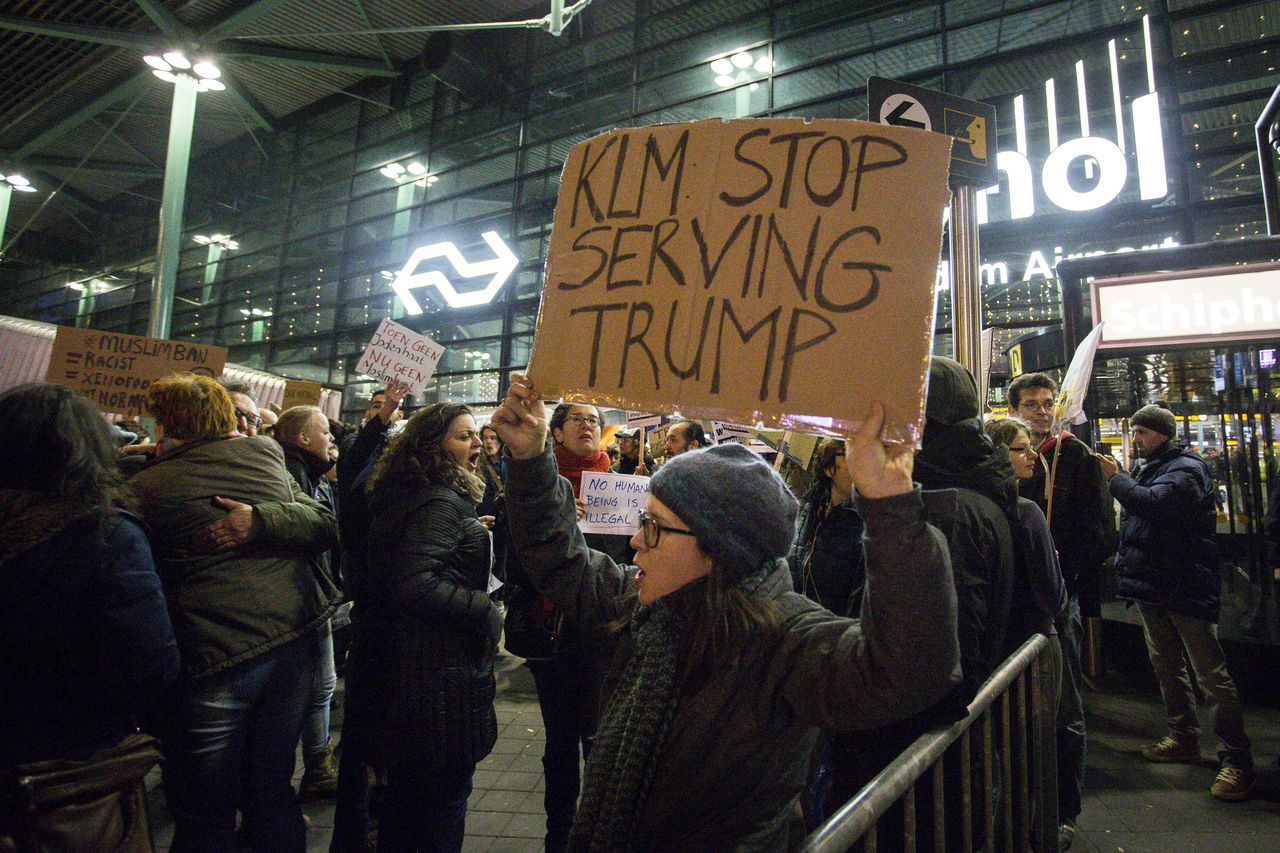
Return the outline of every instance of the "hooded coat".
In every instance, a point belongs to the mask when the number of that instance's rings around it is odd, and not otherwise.
[[[1171,439],[1132,476],[1120,471],[1109,479],[1109,491],[1122,506],[1117,567],[1119,575],[1118,598],[1161,607],[1170,611],[1213,622],[1218,620],[1220,586],[1214,539],[1216,524],[1215,488],[1207,463],[1178,439]]]

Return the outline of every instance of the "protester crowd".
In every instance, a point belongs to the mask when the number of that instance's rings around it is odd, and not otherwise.
[[[187,373],[154,381],[147,392],[154,437],[138,421],[109,425],[85,399],[57,386],[35,382],[0,393],[0,426],[14,451],[0,479],[0,588],[8,620],[0,642],[0,794],[21,777],[88,767],[115,784],[98,802],[93,832],[116,833],[124,850],[146,832],[140,784],[158,749],[176,851],[304,851],[307,832],[299,800],[336,799],[333,851],[461,850],[474,771],[497,741],[494,662],[501,648],[528,661],[544,722],[545,850],[789,850],[926,730],[961,719],[985,679],[1032,635],[1046,635],[1056,681],[1060,845],[1070,847],[1081,808],[1086,746],[1081,667],[1082,614],[1095,613],[1102,563],[1117,553],[1121,597],[1138,603],[1171,729],[1143,753],[1152,762],[1198,759],[1198,729],[1183,648],[1204,690],[1214,698],[1222,767],[1212,795],[1243,800],[1253,787],[1251,748],[1214,628],[1219,597],[1212,548],[1214,485],[1204,460],[1178,440],[1172,414],[1151,405],[1131,419],[1141,467],[1131,474],[1051,423],[1057,384],[1043,373],[1019,377],[1010,389],[1010,417],[985,422],[974,378],[954,360],[933,358],[920,449],[881,443],[878,405],[851,439],[818,442],[809,486],[798,497],[773,467],[738,442],[716,444],[697,420],[672,422],[655,459],[641,432],[623,430],[607,443],[599,409],[565,402],[549,411],[531,381],[516,373],[507,397],[484,426],[464,404],[434,404],[403,417],[404,384],[375,392],[358,429],[340,424],[312,405],[271,412],[245,387]],[[640,528],[632,537],[581,533],[583,473],[610,471],[651,477]],[[57,814],[33,829],[36,811],[0,797],[0,840],[59,831]],[[966,840],[962,808],[948,811],[946,849],[983,844],[979,820]],[[337,752],[328,724],[339,671],[345,676],[345,719]],[[943,793],[959,802],[959,775],[948,772]],[[299,790],[291,782],[299,746],[305,767]],[[921,842],[931,850],[933,826],[919,826]]]

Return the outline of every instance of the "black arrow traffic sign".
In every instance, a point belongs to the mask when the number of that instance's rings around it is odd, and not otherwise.
[[[904,114],[918,105],[911,101],[904,100],[895,108],[891,111],[887,117],[887,123],[892,125],[924,129],[927,126],[922,122],[907,118]]]

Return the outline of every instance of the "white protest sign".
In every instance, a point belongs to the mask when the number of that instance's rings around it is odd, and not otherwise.
[[[579,522],[580,529],[585,533],[613,534],[631,536],[640,528],[639,513],[645,508],[650,477],[601,472],[583,472],[581,495],[586,504],[586,512]]]
[[[640,427],[645,428],[658,426],[661,422],[662,416],[641,411],[628,410],[626,413],[626,427],[629,429]]]
[[[714,442],[718,444],[731,440],[743,443],[749,443],[754,436],[752,427],[745,425],[712,420],[712,430]]]
[[[408,384],[410,393],[421,394],[435,371],[444,352],[444,348],[429,338],[389,319],[384,319],[377,330],[357,365],[357,371],[382,382],[401,381]]]

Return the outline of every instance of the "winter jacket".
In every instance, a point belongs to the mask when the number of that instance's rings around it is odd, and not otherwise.
[[[1170,440],[1132,476],[1119,471],[1109,479],[1109,491],[1122,505],[1117,569],[1119,574],[1118,597],[1138,603],[1156,605],[1177,613],[1216,623],[1218,617],[1220,584],[1214,538],[1216,526],[1215,488],[1206,461],[1176,438]]]
[[[796,525],[796,536],[788,560],[795,589],[838,615],[854,616],[859,612],[865,576],[862,548],[863,523],[850,500],[834,507],[830,506],[830,488],[828,484],[815,483],[802,499]]]
[[[0,601],[4,601],[4,630],[0,632],[0,756],[0,768],[45,759],[83,759],[99,749],[114,745],[136,729],[135,715],[145,711],[179,673],[178,649],[145,533],[137,518],[118,510],[99,533],[88,518],[35,536],[38,541],[7,560],[0,558]]]
[[[1115,520],[1112,500],[1097,460],[1088,446],[1068,433],[1065,441],[1049,440],[1041,447],[1041,455],[1030,478],[1019,483],[1020,496],[1034,501],[1047,517],[1059,557],[1064,582],[1070,595],[1082,595],[1082,605],[1090,613],[1096,613],[1099,601],[1099,573],[1102,565],[1115,550]],[[1057,461],[1054,476],[1054,498],[1051,514],[1046,493],[1046,483],[1056,455]]]
[[[333,464],[295,446],[282,445],[287,470],[305,494],[322,505],[337,518],[336,496],[333,486],[325,476]],[[341,553],[340,544],[332,549],[316,556],[315,564],[328,575],[335,586],[341,588],[339,568]]]
[[[947,535],[958,599],[959,631],[964,682],[947,697],[946,707],[924,727],[961,718],[984,680],[1003,659],[1016,567],[1016,557],[1011,519],[1016,519],[1017,501],[1016,481],[1005,448],[994,448],[983,436],[977,419],[966,419],[949,426],[927,429],[923,446],[916,454],[913,477],[927,490],[956,489],[956,513],[948,518],[932,512],[927,517]]]
[[[314,564],[314,558],[337,543],[337,524],[330,512],[303,493],[285,468],[282,447],[269,436],[194,441],[169,450],[129,480],[152,534],[153,549],[182,657],[184,677],[197,678],[251,659],[304,634],[328,618],[335,606],[338,591]],[[195,550],[191,541],[207,524],[225,517],[226,511],[211,504],[215,495],[252,505],[264,526],[258,539],[225,553],[210,554]]]
[[[1058,634],[1053,620],[1066,608],[1067,594],[1051,534],[1043,513],[1033,501],[1019,497],[1018,502],[1019,517],[1027,534],[1026,542],[1031,549],[1017,561],[1017,577],[1012,588],[1010,615],[1004,646],[1004,657],[1011,655],[1028,639],[1038,633],[1049,637]]]
[[[371,495],[367,591],[356,628],[346,724],[352,746],[366,763],[387,769],[407,759],[433,767],[466,768],[489,754],[496,740],[494,660],[502,617],[486,592],[490,568],[490,540],[470,501],[444,485],[414,480],[384,483]]]
[[[342,445],[337,465],[339,522],[342,554],[343,593],[346,600],[357,603],[352,615],[357,618],[367,576],[368,532],[372,520],[369,507],[369,497],[365,488],[378,459],[388,443],[388,427],[379,416],[371,418]]]
[[[818,728],[845,730],[882,724],[935,702],[958,679],[954,597],[944,539],[924,522],[919,491],[880,500],[858,500],[857,508],[866,525],[867,581],[860,621],[838,617],[791,590],[789,571],[778,567],[755,593],[773,600],[782,617],[781,637],[751,644],[731,663],[686,681],[635,826],[635,849],[771,851],[793,848],[804,834],[799,802]],[[609,662],[602,667],[614,677],[624,668],[632,648],[628,629],[609,629],[634,599],[634,568],[619,566],[605,555],[588,548],[577,526],[569,482],[560,478],[550,452],[528,460],[508,460],[508,508],[512,534],[523,565],[535,584],[591,636],[590,650]]]

